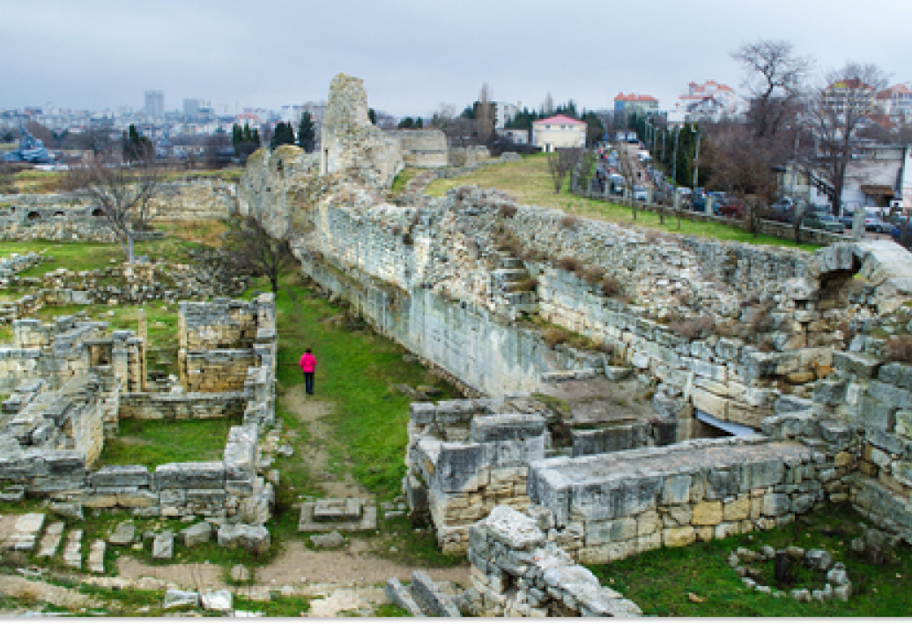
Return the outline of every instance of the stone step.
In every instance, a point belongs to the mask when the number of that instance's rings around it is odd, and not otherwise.
[[[64,522],[55,522],[48,527],[39,545],[39,551],[36,557],[43,558],[50,558],[56,555],[65,529]]]
[[[87,563],[89,571],[99,574],[104,574],[104,558],[106,549],[106,545],[105,541],[99,539],[94,541],[91,545]]]
[[[81,544],[83,535],[83,531],[79,529],[74,529],[69,533],[63,555],[64,563],[68,566],[77,569],[81,569],[82,565],[82,561]]]
[[[45,519],[45,515],[40,513],[30,513],[20,516],[15,522],[13,535],[9,538],[9,542],[11,550],[30,551],[34,549],[39,534],[44,525]]]

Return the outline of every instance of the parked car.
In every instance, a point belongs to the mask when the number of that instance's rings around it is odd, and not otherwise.
[[[823,230],[830,232],[842,234],[845,228],[843,224],[831,214],[823,212],[811,212],[802,219],[801,227]]]
[[[746,215],[746,210],[742,201],[738,199],[734,198],[725,197],[724,201],[720,201],[720,203],[714,210],[718,215],[730,218],[741,219]]]
[[[692,192],[691,209],[698,212],[705,212],[706,206],[706,194],[702,188],[697,188]]]
[[[865,216],[865,230],[869,231],[885,233],[891,231],[891,226],[882,220],[881,216],[870,214]]]
[[[638,201],[647,202],[647,195],[645,187],[641,186],[634,186],[633,197],[634,201]]]

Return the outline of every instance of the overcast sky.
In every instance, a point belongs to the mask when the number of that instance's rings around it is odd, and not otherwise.
[[[728,54],[743,43],[761,38],[790,40],[800,53],[813,56],[820,71],[839,67],[849,60],[876,64],[891,76],[891,83],[912,81],[912,0],[577,0],[573,2],[530,0],[464,0],[445,2],[430,0],[151,0],[1,0],[3,54],[0,58],[0,108],[53,105],[72,109],[142,107],[145,89],[163,90],[166,110],[181,108],[183,98],[208,98],[220,114],[250,107],[272,108],[326,99],[331,78],[340,71],[364,79],[371,107],[397,115],[430,116],[444,101],[460,109],[477,98],[483,82],[490,86],[494,98],[538,108],[549,91],[557,104],[572,98],[585,109],[611,108],[619,91],[657,96],[663,109],[670,108],[689,82],[713,79],[739,89],[744,75]]]

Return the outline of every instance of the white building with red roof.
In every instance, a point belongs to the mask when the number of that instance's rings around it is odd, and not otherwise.
[[[708,117],[717,117],[723,115],[731,115],[736,113],[738,109],[738,98],[733,89],[727,85],[710,80],[702,84],[690,82],[686,91],[679,96],[675,106],[675,112],[691,118]]]
[[[876,94],[876,98],[875,105],[882,114],[897,118],[912,119],[912,85],[908,84],[897,84]]]
[[[658,112],[659,104],[658,100],[654,96],[633,93],[626,95],[622,91],[614,98],[614,110],[616,115],[628,116],[632,114],[647,115]]]
[[[556,115],[551,117],[533,122],[532,139],[532,144],[539,147],[545,152],[551,152],[559,148],[576,148],[585,147],[587,126],[586,122],[562,115]]]

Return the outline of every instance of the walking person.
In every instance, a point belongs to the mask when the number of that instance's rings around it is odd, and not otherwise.
[[[310,348],[307,348],[301,358],[299,364],[303,372],[305,384],[306,393],[310,395],[314,394],[314,377],[316,365],[316,358],[312,353]]]

